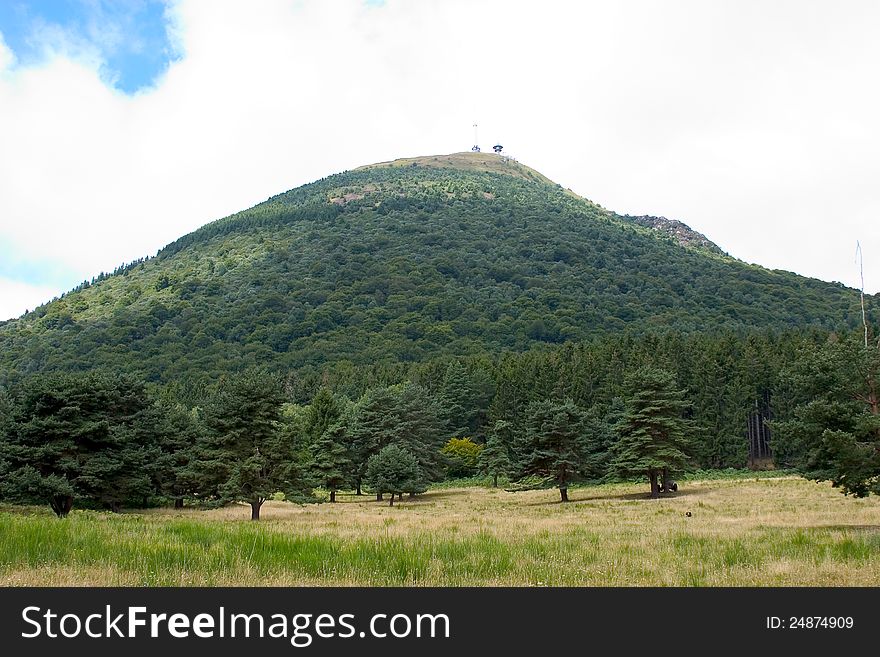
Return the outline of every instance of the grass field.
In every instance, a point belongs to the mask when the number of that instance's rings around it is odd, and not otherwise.
[[[0,584],[5,585],[562,585],[759,585],[880,586],[880,499],[848,499],[828,486],[790,477],[685,481],[677,495],[659,500],[645,500],[644,485],[619,484],[573,489],[570,504],[559,504],[557,490],[514,493],[482,488],[437,489],[413,500],[404,499],[392,508],[365,497],[342,495],[339,503],[301,506],[280,502],[266,503],[260,523],[249,522],[249,507],[239,506],[210,511],[162,509],[121,514],[81,511],[60,522],[45,509],[4,507],[0,511]]]

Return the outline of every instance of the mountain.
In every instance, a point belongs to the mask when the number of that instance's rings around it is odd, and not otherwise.
[[[254,207],[209,224],[163,248],[157,256],[127,265],[0,327],[0,382],[41,370],[83,370],[101,365],[134,372],[159,382],[190,374],[210,377],[251,364],[265,364],[289,370],[338,362],[361,364],[420,361],[437,356],[523,351],[542,344],[581,340],[611,332],[672,330],[684,332],[730,329],[855,326],[860,320],[858,293],[843,286],[747,264],[730,257],[701,234],[674,220],[618,215],[572,193],[515,160],[492,154],[459,153],[384,162],[331,176],[274,197]]]

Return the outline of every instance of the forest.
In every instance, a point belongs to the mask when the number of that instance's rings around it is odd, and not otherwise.
[[[758,467],[788,468],[858,497],[880,493],[880,410],[878,406],[880,346],[864,343],[860,333],[758,331],[752,334],[611,336],[536,352],[489,357],[439,359],[403,367],[330,367],[320,376],[300,379],[262,368],[225,375],[210,385],[181,386],[150,383],[131,375],[106,372],[33,374],[10,386],[0,397],[0,501],[48,505],[62,518],[76,506],[111,510],[169,504],[211,508],[234,501],[250,504],[254,520],[267,499],[334,502],[339,490],[374,495],[393,504],[396,497],[418,495],[443,480],[479,477],[513,491],[555,487],[564,503],[572,486],[637,478],[645,483],[646,495],[656,497],[672,492],[676,476],[698,469]],[[766,427],[772,458],[757,459],[749,452],[748,427],[752,420]]]
[[[495,171],[418,166],[370,168],[339,174],[280,195],[241,213],[213,222],[163,248],[156,257],[136,261],[86,282],[66,295],[0,326],[0,386],[37,372],[106,369],[130,373],[146,381],[164,383],[200,378],[209,382],[226,373],[259,366],[283,372],[319,372],[327,365],[405,365],[444,357],[473,358],[546,349],[624,332],[638,334],[810,329],[854,329],[862,324],[857,293],[842,286],[743,263],[698,239],[686,242],[645,225],[644,219],[620,216],[546,181]],[[866,296],[869,314],[876,312],[876,297]]]

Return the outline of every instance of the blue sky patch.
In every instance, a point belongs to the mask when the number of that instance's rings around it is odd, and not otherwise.
[[[14,245],[0,241],[0,277],[18,281],[32,285],[55,287],[62,291],[68,290],[82,282],[85,277],[71,267],[62,263],[45,259],[37,260],[21,257]]]
[[[178,56],[168,38],[165,1],[160,0],[1,0],[0,5],[0,33],[21,67],[38,64],[52,51],[68,52],[73,55],[90,55],[98,57],[103,63],[102,74],[109,83],[123,92],[132,93],[153,83]]]

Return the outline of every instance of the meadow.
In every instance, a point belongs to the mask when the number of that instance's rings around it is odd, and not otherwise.
[[[5,586],[92,585],[215,585],[570,586],[880,586],[880,499],[848,499],[829,486],[791,477],[757,475],[748,477],[682,481],[679,492],[659,500],[646,500],[644,484],[612,484],[571,489],[571,503],[560,504],[556,490],[516,492],[480,487],[434,489],[416,499],[405,498],[391,507],[367,496],[339,495],[339,502],[301,506],[283,502],[266,502],[260,523],[249,522],[249,507],[233,506],[212,510],[156,509],[118,514],[76,510],[65,520],[57,520],[47,508],[0,506],[0,584]]]

